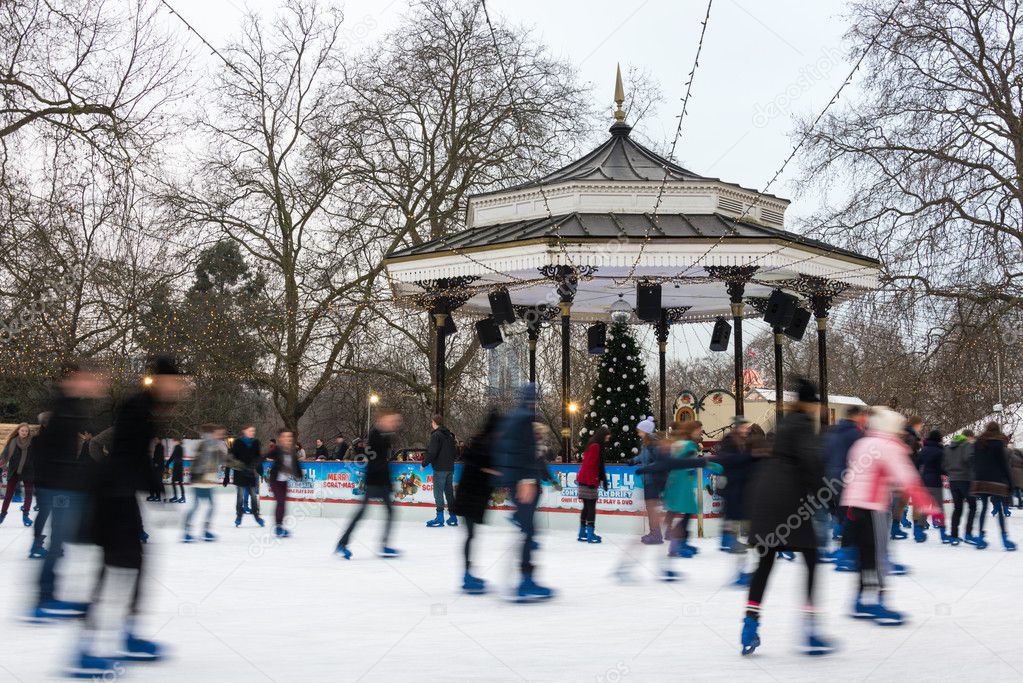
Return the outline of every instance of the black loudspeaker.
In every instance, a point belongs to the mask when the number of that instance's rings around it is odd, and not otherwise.
[[[660,283],[637,283],[636,306],[636,314],[639,319],[645,322],[659,322],[661,314],[662,289]]]
[[[588,349],[589,354],[598,355],[605,353],[606,341],[606,323],[598,322],[589,327],[587,331]]]
[[[797,300],[794,296],[787,294],[779,289],[775,289],[772,293],[767,302],[767,308],[764,314],[764,321],[773,328],[784,328],[790,324],[797,307]]]
[[[710,347],[710,351],[722,352],[728,349],[732,326],[723,317],[717,317],[712,333]]]
[[[796,307],[790,323],[783,330],[785,335],[795,340],[800,340],[803,336],[811,317],[810,311],[806,309]]]
[[[500,345],[503,341],[502,334],[497,322],[491,317],[487,317],[475,323],[477,335],[483,349],[493,349]]]
[[[449,313],[445,317],[444,324],[442,330],[445,336],[449,336],[453,335],[457,333],[458,329],[453,318],[453,315]]]
[[[509,292],[504,288],[500,288],[490,292],[488,296],[493,318],[498,324],[507,324],[514,323],[516,318]]]

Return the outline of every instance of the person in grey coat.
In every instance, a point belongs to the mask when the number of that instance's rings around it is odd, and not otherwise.
[[[970,494],[971,484],[974,478],[973,469],[975,434],[970,430],[966,430],[960,434],[953,437],[952,442],[944,451],[942,466],[947,474],[953,502],[953,510],[949,541],[953,545],[957,545],[964,540],[959,535],[959,527],[965,503],[968,509],[965,527],[965,538],[969,541],[973,539],[972,531],[976,513],[976,498]]]

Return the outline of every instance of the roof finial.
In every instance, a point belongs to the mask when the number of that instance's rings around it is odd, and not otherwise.
[[[626,114],[622,107],[625,100],[623,82],[619,63],[616,67],[616,78],[614,100],[616,104],[616,108],[614,115],[616,122],[625,122]]]

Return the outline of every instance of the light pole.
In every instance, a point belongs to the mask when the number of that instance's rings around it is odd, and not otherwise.
[[[570,427],[571,435],[568,441],[570,446],[575,437],[574,420],[579,408],[578,402],[570,402],[568,405],[568,410],[570,417]],[[567,451],[565,454],[565,462],[567,463],[571,462],[570,455]]]
[[[370,392],[367,398],[367,421],[366,436],[368,437],[371,426],[372,406],[378,403],[380,398],[376,393]]]

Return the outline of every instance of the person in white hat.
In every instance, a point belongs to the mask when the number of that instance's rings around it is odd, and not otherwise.
[[[645,544],[663,544],[663,538],[661,529],[662,515],[660,499],[666,479],[666,474],[660,472],[642,475],[644,500],[650,529],[649,533],[641,537],[641,541]],[[654,464],[659,458],[659,449],[655,434],[656,428],[653,416],[648,416],[637,424],[636,428],[642,443],[641,450],[638,456],[632,459],[631,463],[644,467]]]

